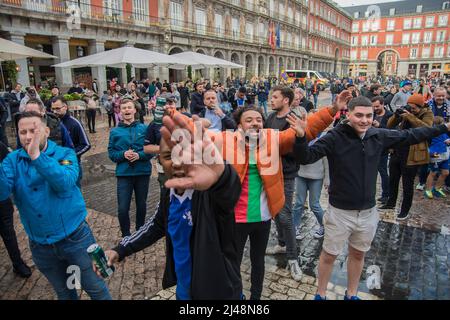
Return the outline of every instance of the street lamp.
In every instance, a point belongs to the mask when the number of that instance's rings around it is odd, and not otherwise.
[[[82,47],[81,46],[77,46],[76,49],[78,58],[79,57],[83,57],[84,53],[84,51]]]

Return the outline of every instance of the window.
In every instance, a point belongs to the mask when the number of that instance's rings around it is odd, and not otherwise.
[[[359,32],[359,22],[354,22],[352,25],[352,32]]]
[[[447,56],[450,57],[450,47],[448,47],[448,51]]]
[[[183,25],[183,17],[182,13],[183,11],[182,4],[178,2],[171,1],[170,4],[170,9],[171,25],[175,27],[175,28],[184,26]]]
[[[361,60],[367,60],[368,55],[368,51],[366,50],[362,50],[361,53]]]
[[[357,50],[351,50],[351,52],[350,56],[351,60],[356,60],[357,58]]]
[[[386,45],[391,45],[393,44],[394,34],[387,34],[386,37]]]
[[[424,35],[424,43],[431,43],[433,32],[431,31],[427,32],[425,32]]]
[[[240,27],[239,23],[239,19],[235,18],[232,18],[232,33],[233,39],[239,39]]]
[[[423,8],[423,6],[421,5],[417,5],[416,10],[417,13],[421,13]]]
[[[450,1],[446,1],[448,2],[444,2],[442,6],[442,10],[450,9]]]
[[[375,19],[375,20],[371,22],[371,31],[378,31],[380,26],[379,24],[379,20],[377,19]]]
[[[285,16],[286,15],[285,8],[284,4],[280,2],[279,5],[279,14],[283,16]]]
[[[253,29],[253,24],[249,22],[246,23],[246,28],[245,33],[246,31],[246,36],[247,40],[253,41],[254,30]]]
[[[269,4],[269,8],[270,14],[271,16],[274,12],[275,6],[274,0],[270,0]]]
[[[222,15],[216,13],[215,16],[215,30],[218,35],[220,35],[222,33],[223,29],[223,24]]]
[[[396,15],[395,14],[395,8],[391,8],[389,11],[389,15],[392,16]]]
[[[419,43],[420,39],[420,33],[413,33],[412,36],[412,43],[415,44]]]
[[[406,34],[403,34],[402,40],[402,44],[409,44],[410,36],[410,34],[408,33],[404,33]]]
[[[438,26],[447,26],[448,19],[448,15],[440,15],[439,18],[438,22]]]
[[[429,58],[430,54],[430,48],[422,48],[422,58]]]
[[[410,53],[410,58],[417,58],[417,50],[418,52],[417,48],[411,48]]]
[[[299,36],[297,35],[295,35],[295,39],[294,42],[295,48],[299,48],[300,43],[299,38]]]
[[[143,24],[147,21],[148,21],[148,8],[147,10],[148,1],[140,0],[133,0],[133,15],[135,22]]]
[[[206,18],[205,11],[200,9],[195,9],[195,15],[197,32],[200,34],[205,34],[206,32]]]
[[[362,38],[361,45],[363,46],[367,46],[368,44],[368,36],[362,36]]]
[[[443,57],[443,53],[444,49],[443,47],[435,47],[434,56],[435,58],[439,58]]]
[[[358,44],[359,37],[357,36],[352,36],[352,45],[357,46]]]
[[[296,24],[300,24],[301,20],[301,15],[299,11],[296,11],[295,16],[295,22]]]
[[[374,46],[375,45],[377,44],[377,36],[375,35],[371,35],[370,38],[370,45]]]
[[[365,32],[369,31],[369,23],[370,22],[367,21],[363,22],[363,24],[362,31]]]
[[[435,18],[434,16],[427,16],[426,19],[426,27],[429,28],[434,26],[434,22]]]
[[[403,24],[403,28],[406,29],[410,29],[411,27],[412,20],[410,19],[404,19]]]
[[[122,14],[121,1],[117,0],[105,0],[104,3],[104,12],[105,16],[113,17],[112,18],[112,19],[117,21]]]
[[[437,31],[436,37],[436,41],[438,42],[442,42],[445,41],[446,32],[445,30],[443,31]]]
[[[387,23],[387,30],[390,31],[394,30],[395,26],[395,20],[388,20]]]
[[[414,21],[414,28],[417,29],[422,27],[422,18],[415,18]]]
[[[266,39],[267,32],[266,31],[266,25],[262,22],[260,22],[259,25],[259,37],[260,43],[265,43]]]
[[[292,46],[292,34],[288,32],[287,34],[286,41],[288,46]]]

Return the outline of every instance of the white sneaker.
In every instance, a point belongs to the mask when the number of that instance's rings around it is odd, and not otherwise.
[[[296,238],[297,240],[301,240],[302,239],[302,235],[300,231],[300,228],[296,228],[295,232],[296,234]]]
[[[290,271],[292,278],[296,281],[300,281],[302,277],[302,271],[299,265],[297,260],[296,259],[294,260],[288,260],[288,267]]]
[[[423,191],[425,186],[425,185],[419,183],[416,187],[416,191],[417,190]]]
[[[319,229],[316,230],[313,235],[315,239],[319,239],[324,237],[324,227],[322,226],[320,226]]]
[[[276,245],[272,247],[267,247],[266,250],[266,254],[271,255],[279,254],[284,253],[286,253],[286,246],[281,246],[277,244],[278,245]]]

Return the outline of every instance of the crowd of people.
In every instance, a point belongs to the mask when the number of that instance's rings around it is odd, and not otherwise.
[[[299,262],[298,240],[302,239],[301,226],[309,191],[308,207],[314,213],[319,227],[311,231],[316,239],[324,238],[319,263],[317,300],[326,299],[326,291],[336,258],[348,243],[348,285],[345,300],[358,300],[357,290],[363,267],[365,253],[370,250],[379,219],[379,210],[396,208],[400,177],[403,184],[403,199],[396,219],[405,221],[409,216],[414,194],[414,180],[419,173],[419,186],[427,198],[446,197],[450,186],[449,174],[449,83],[444,81],[432,86],[425,80],[415,81],[405,78],[398,85],[374,78],[369,85],[347,78],[334,80],[330,88],[333,103],[319,107],[314,81],[309,80],[285,85],[276,83],[275,79],[253,79],[247,82],[229,79],[224,83],[207,81],[171,83],[157,79],[138,82],[134,79],[121,86],[114,77],[101,95],[97,85],[87,90],[84,84],[74,84],[67,93],[80,93],[84,102],[90,134],[95,134],[96,114],[99,105],[108,115],[109,137],[108,156],[116,164],[118,217],[122,237],[114,248],[105,250],[111,266],[166,237],[166,264],[163,281],[164,288],[176,285],[177,299],[260,299],[263,287],[266,254],[284,254],[291,277],[296,281],[301,281],[302,272]],[[34,264],[49,281],[60,299],[78,299],[76,289],[66,287],[68,265],[80,265],[82,287],[92,299],[112,299],[108,288],[85,250],[97,241],[85,219],[87,212],[81,189],[82,172],[81,157],[92,147],[82,122],[71,114],[67,101],[57,87],[51,88],[51,96],[43,101],[34,87],[22,91],[18,83],[0,102],[8,105],[14,117],[13,126],[17,135],[16,151],[12,151],[5,132],[5,122],[0,123],[0,230],[15,272],[23,277],[29,277],[33,271],[22,261],[15,234],[13,220],[14,202],[28,238]],[[147,198],[152,170],[151,158],[155,158],[161,197],[154,216],[147,218]],[[243,295],[240,267],[248,238],[251,267],[250,298]],[[276,227],[277,245],[267,247],[272,220]],[[130,220],[130,204],[134,193],[136,204],[136,220],[133,231]],[[324,187],[329,195],[329,207],[325,211],[319,202]],[[191,163],[196,149],[211,156],[208,161],[200,155],[200,162]],[[376,200],[378,172],[381,179],[381,196]],[[201,142],[196,139],[199,129]]]

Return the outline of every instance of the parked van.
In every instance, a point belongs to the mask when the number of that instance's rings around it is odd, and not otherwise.
[[[320,72],[312,70],[286,70],[287,80],[289,84],[293,83],[298,79],[300,83],[304,85],[307,78],[309,78],[313,81],[318,80],[319,87],[322,92],[326,87],[330,86],[329,85],[329,80],[320,74]]]

